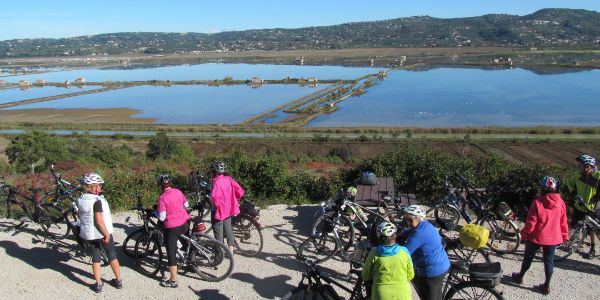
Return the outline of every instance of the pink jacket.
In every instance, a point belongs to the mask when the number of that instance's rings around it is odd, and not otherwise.
[[[536,198],[531,204],[524,227],[521,231],[521,237],[524,242],[528,240],[540,245],[559,245],[564,241],[568,240],[568,226],[565,203],[559,193],[550,193]]]
[[[217,220],[223,220],[236,215],[240,213],[238,200],[244,196],[244,191],[238,183],[231,177],[223,175],[219,175],[212,179],[212,189],[211,196],[215,212],[213,217]]]
[[[187,211],[183,205],[188,201],[179,189],[169,187],[165,189],[163,193],[160,196],[158,202],[158,212],[166,212],[166,218],[164,222],[164,228],[174,228],[183,225],[189,219],[189,215]]]

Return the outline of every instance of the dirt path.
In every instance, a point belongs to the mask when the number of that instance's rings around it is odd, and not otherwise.
[[[145,277],[138,272],[133,260],[119,252],[125,287],[119,291],[107,285],[98,297],[110,299],[162,299],[168,297],[174,299],[277,299],[296,286],[301,276],[299,263],[294,259],[294,248],[306,237],[316,206],[289,207],[277,205],[261,211],[261,221],[264,226],[265,247],[263,254],[256,258],[247,258],[236,255],[234,271],[230,278],[218,283],[206,283],[190,273],[180,276],[178,289],[161,288],[157,279]],[[0,275],[0,293],[3,299],[77,299],[95,297],[89,286],[93,281],[90,275],[89,258],[80,255],[74,242],[41,242],[34,234],[39,232],[37,225],[30,225],[23,230],[8,233],[0,231],[0,265],[4,270]],[[506,280],[508,274],[517,270],[520,264],[520,256],[509,255],[503,258],[493,256],[493,260],[502,262],[505,278],[498,288],[503,291],[506,299],[594,299],[599,291],[597,281],[600,269],[598,260],[584,261],[577,254],[567,261],[556,264],[553,282],[553,295],[545,297],[530,291],[531,287],[543,281],[543,266],[539,261],[535,261],[522,286],[515,286]],[[133,212],[115,214],[115,241],[123,241],[126,231],[132,230],[138,222]],[[323,266],[341,274],[347,273],[349,264],[338,261],[328,261]],[[103,267],[103,278],[108,281],[113,277],[109,268]],[[0,230],[6,226],[6,220],[0,220]]]

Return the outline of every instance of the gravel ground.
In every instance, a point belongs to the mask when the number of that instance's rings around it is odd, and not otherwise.
[[[264,227],[265,246],[262,255],[255,258],[247,258],[236,255],[234,270],[230,278],[218,283],[204,282],[193,273],[187,273],[179,277],[179,289],[160,288],[158,279],[146,277],[139,273],[133,260],[118,250],[124,281],[124,289],[118,290],[106,284],[103,293],[96,295],[90,288],[92,282],[90,259],[80,253],[77,244],[71,241],[43,241],[35,235],[42,233],[35,223],[15,232],[0,232],[0,265],[4,270],[0,275],[0,299],[77,299],[94,297],[124,299],[154,299],[168,297],[178,299],[272,299],[279,298],[296,286],[301,277],[302,266],[294,259],[295,249],[307,235],[317,206],[290,207],[283,205],[276,205],[262,210],[260,220]],[[600,271],[597,259],[589,261],[581,258],[577,253],[572,258],[556,264],[551,295],[546,297],[531,290],[533,286],[543,282],[543,264],[538,260],[533,263],[521,286],[512,284],[508,278],[510,273],[519,270],[521,255],[493,256],[492,260],[501,262],[505,276],[499,288],[507,299],[595,299],[600,290],[596,281]],[[139,222],[134,212],[125,212],[114,215],[115,242],[123,241],[127,231],[133,230]],[[349,264],[336,260],[325,262],[324,266],[343,276],[349,271]],[[110,267],[103,267],[103,277],[106,282],[113,278]],[[6,220],[0,219],[0,229],[5,228]]]

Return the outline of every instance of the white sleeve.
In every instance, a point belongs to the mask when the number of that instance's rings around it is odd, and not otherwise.
[[[165,211],[161,211],[160,213],[159,211],[159,216],[158,216],[160,221],[164,221],[166,220],[167,212]]]
[[[184,204],[184,206],[186,209],[189,208],[189,203],[187,200]]]

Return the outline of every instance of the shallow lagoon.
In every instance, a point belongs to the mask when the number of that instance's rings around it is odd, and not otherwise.
[[[68,88],[60,87],[48,86],[43,87],[31,87],[27,89],[23,90],[16,88],[0,89],[0,104],[17,101],[36,98],[45,97],[78,92],[96,89],[101,88],[101,86],[84,86],[80,87],[72,86]]]
[[[239,123],[250,117],[262,113],[282,104],[315,91],[317,88],[303,87],[296,85],[266,85],[255,89],[245,85],[224,86],[186,85],[180,85],[170,87],[140,86],[50,101],[24,105],[8,108],[13,110],[20,109],[43,108],[65,109],[80,108],[130,108],[143,111],[131,117],[148,118],[157,118],[156,123],[175,124],[234,124]],[[319,85],[319,89],[328,85]]]
[[[541,75],[522,69],[487,70],[471,68],[440,68],[427,71],[396,71],[369,89],[367,93],[359,97],[352,97],[338,104],[338,110],[332,114],[318,117],[308,125],[312,127],[404,126],[415,127],[477,127],[496,126],[509,127],[532,126],[600,126],[600,70],[596,70],[550,75]]]

